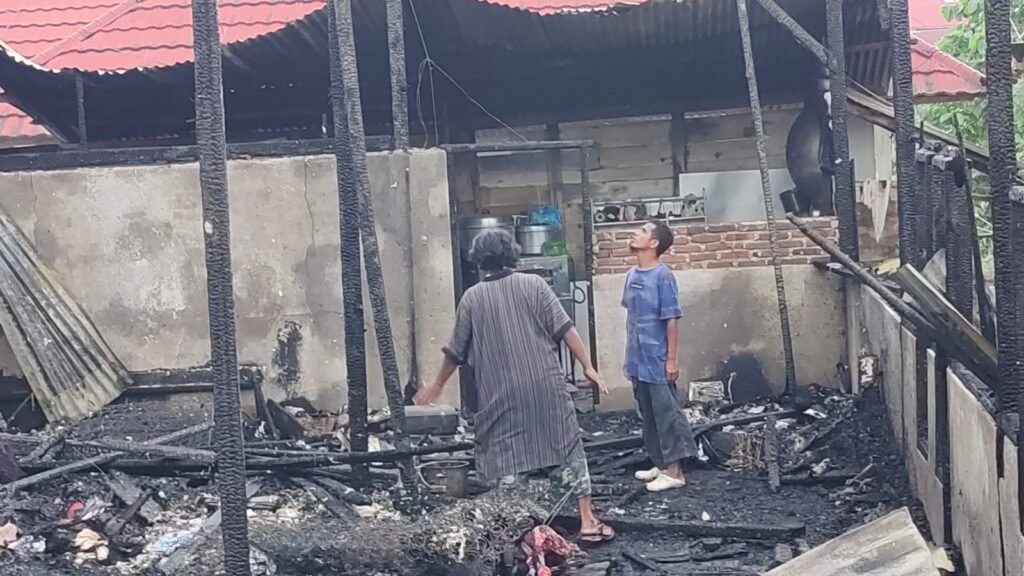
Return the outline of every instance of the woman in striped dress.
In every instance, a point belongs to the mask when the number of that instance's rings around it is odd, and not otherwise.
[[[586,377],[603,388],[603,381],[593,366],[574,325],[550,287],[540,276],[515,273],[520,249],[509,233],[499,230],[482,233],[474,241],[469,258],[480,267],[484,281],[466,291],[459,306],[451,340],[443,349],[445,359],[434,383],[421,389],[415,400],[420,405],[434,402],[457,367],[464,364],[474,369],[480,409],[475,416],[475,454],[478,473],[490,481],[508,483],[522,480],[525,474],[548,469],[558,491],[570,491],[578,498],[581,520],[580,540],[589,544],[613,540],[615,531],[596,518],[592,507],[590,478],[570,389],[559,362],[559,347],[563,340],[584,369]]]

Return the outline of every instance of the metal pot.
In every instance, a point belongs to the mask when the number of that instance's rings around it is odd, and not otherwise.
[[[464,257],[468,257],[474,239],[479,235],[488,230],[499,229],[504,230],[515,237],[515,225],[513,219],[506,217],[484,216],[468,216],[460,219],[459,224],[459,238],[461,251]]]
[[[523,255],[542,255],[544,243],[554,240],[559,240],[561,236],[559,227],[551,225],[521,225],[516,230],[516,236]]]

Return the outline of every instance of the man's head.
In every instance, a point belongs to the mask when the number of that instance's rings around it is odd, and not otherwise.
[[[485,272],[499,271],[508,268],[515,268],[518,263],[520,254],[520,247],[512,236],[505,230],[496,229],[483,232],[474,238],[469,255],[470,261],[477,265]]]
[[[653,251],[659,257],[670,249],[673,243],[674,239],[672,231],[663,221],[652,219],[647,222],[635,232],[630,242],[630,249],[635,252]]]

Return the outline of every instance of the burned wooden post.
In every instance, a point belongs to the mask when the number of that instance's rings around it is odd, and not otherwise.
[[[331,98],[340,221],[340,233],[346,374],[348,397],[350,441],[352,452],[366,452],[368,448],[367,418],[368,414],[366,353],[362,281],[360,237],[360,222],[357,176],[353,157],[340,64],[341,60],[336,33],[327,35],[329,42]],[[336,30],[335,2],[328,1],[327,6],[329,30]]]
[[[1021,349],[1020,328],[1019,324],[1022,286],[1019,281],[1019,267],[1015,261],[1014,251],[1024,249],[1024,239],[1019,238],[1021,221],[1019,206],[1016,211],[1011,198],[1014,181],[1015,161],[1014,114],[1012,96],[1013,76],[1011,68],[1010,33],[1010,0],[989,0],[985,2],[987,87],[988,91],[987,124],[990,154],[991,202],[994,242],[999,386],[997,392],[1000,421],[1006,430],[1019,429],[1019,409],[1021,401],[1024,354]],[[1024,436],[1018,434],[1018,449]],[[1024,482],[1020,493],[1024,497]]]
[[[1020,261],[1020,250],[1024,250],[1024,187],[1015,186],[1016,172],[1015,124],[1012,88],[1015,81],[1011,64],[1011,5],[1009,0],[987,0],[985,4],[987,88],[988,92],[987,123],[990,154],[991,200],[994,238],[999,386],[997,391],[1000,422],[1004,430],[1011,434],[1015,428],[1018,453],[1018,474],[1024,473],[1024,432],[1020,426],[1024,404],[1024,339],[1021,334],[1021,310],[1024,305],[1024,265]],[[1024,481],[1018,485],[1018,507],[1024,512]],[[1019,522],[1024,530],[1024,513]]]
[[[838,219],[840,248],[854,260],[859,260],[859,243],[856,210],[856,195],[847,126],[847,83],[845,61],[845,48],[843,14],[843,0],[826,0],[826,13],[827,39],[830,51],[829,82],[833,148],[834,158],[834,202]]]
[[[225,572],[230,576],[246,576],[250,575],[248,530],[246,513],[245,466],[241,420],[230,238],[230,228],[226,162],[226,140],[217,0],[192,0],[194,47],[196,130],[202,200],[211,348],[211,361],[214,377],[215,434],[217,453],[217,484],[221,499],[222,527]]]
[[[394,140],[394,149],[399,150],[407,150],[410,145],[408,112],[407,81],[405,56],[404,11],[403,0],[386,0],[387,23],[391,78],[392,116]]]
[[[336,94],[335,98],[343,97],[349,134],[350,154],[355,176],[354,181],[358,200],[363,256],[367,274],[367,281],[386,393],[392,416],[391,421],[399,435],[401,444],[404,440],[405,411],[387,304],[385,287],[375,226],[375,221],[370,190],[366,156],[365,134],[360,96],[358,68],[350,0],[329,0],[333,3],[335,27],[328,32],[336,37],[338,57],[336,63],[343,94]],[[401,464],[403,483],[409,492],[415,492],[416,486],[415,473],[410,459]]]
[[[775,278],[784,355],[785,359],[786,391],[790,391],[796,384],[796,374],[784,278],[778,251],[778,237],[768,165],[765,136],[749,27],[748,9],[746,0],[736,0],[748,90],[755,133],[759,168],[761,177],[768,234],[771,247],[770,254]]]
[[[913,85],[910,50],[910,32],[907,0],[892,0],[890,4],[889,17],[890,44],[894,90],[893,103],[895,127],[898,217],[899,221],[899,250],[901,262],[919,264],[915,251],[915,210],[913,192],[913,185],[915,153],[913,139],[914,126]]]

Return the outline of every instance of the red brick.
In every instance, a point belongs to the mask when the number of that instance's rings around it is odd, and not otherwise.
[[[628,257],[632,255],[631,250],[627,247],[616,247],[612,252],[612,256],[617,257]]]
[[[669,254],[661,257],[660,261],[666,264],[671,264],[686,263],[690,261],[690,256],[687,254]]]
[[[806,257],[789,257],[781,259],[781,265],[805,265],[811,263],[811,259]]]
[[[786,240],[777,242],[776,246],[780,249],[789,249],[804,248],[804,243],[800,240]]]
[[[690,255],[690,262],[705,262],[710,261],[717,260],[718,255],[714,253],[699,253]]]
[[[666,264],[670,269],[679,271],[683,271],[690,270],[693,266],[688,262],[675,262],[673,263],[668,263]]]
[[[795,256],[819,256],[823,254],[823,251],[819,248],[802,248],[793,250],[792,253]]]
[[[708,262],[692,262],[688,265],[690,270],[702,270],[707,269]]]
[[[751,249],[770,249],[771,245],[769,241],[754,241],[752,242],[746,242],[742,244],[742,248],[750,250]]]
[[[827,229],[832,228],[833,223],[834,219],[828,218],[820,218],[818,219],[814,219],[806,220],[805,223],[808,228],[819,229]]]
[[[777,240],[788,240],[791,236],[789,232],[777,232],[776,236]],[[755,240],[770,240],[769,232],[763,232],[757,234]]]
[[[609,241],[613,240],[612,234],[608,232],[599,232],[595,234],[595,241],[600,242]]]
[[[732,261],[712,261],[707,263],[707,269],[717,269],[732,268],[736,266],[736,262]]]
[[[690,236],[676,236],[674,239],[673,245],[676,246],[682,245],[686,245],[691,243]]]
[[[771,265],[769,259],[749,259],[747,260],[741,260],[737,262],[737,266],[742,268],[755,267],[762,267]]]
[[[734,250],[720,253],[719,258],[723,260],[739,260],[746,259],[750,257],[750,252],[743,250]]]
[[[701,234],[697,234],[691,237],[692,242],[705,244],[719,242],[721,241],[721,235],[718,234],[702,233]]]
[[[633,231],[619,231],[615,233],[615,240],[629,240],[633,237],[634,233]]]
[[[612,256],[612,252],[610,249],[602,248],[596,252],[596,258],[608,258]]]
[[[626,273],[631,269],[627,266],[622,267],[600,267],[596,268],[595,273],[597,275],[603,275],[622,274]]]
[[[704,245],[704,250],[707,252],[712,252],[729,250],[733,247],[731,244],[723,242],[717,242]]]
[[[687,234],[692,235],[704,234],[707,230],[707,226],[702,224],[698,225],[691,225],[687,227]]]
[[[713,224],[706,227],[708,233],[718,233],[733,232],[737,230],[737,224]]]
[[[747,232],[748,233],[740,232],[733,232],[725,235],[725,240],[730,242],[749,241],[754,239],[754,234]]]
[[[741,232],[757,232],[766,230],[766,223],[745,223],[738,226],[737,230]]]
[[[776,222],[776,229],[780,231],[790,231],[797,230],[796,226],[790,222]]]
[[[831,257],[827,255],[823,255],[819,256],[816,256],[809,258],[810,263],[814,264],[815,263],[826,263],[831,261]]]
[[[676,254],[687,254],[700,252],[704,251],[704,245],[698,244],[685,244],[681,245],[676,245],[672,247],[672,252]]]

